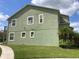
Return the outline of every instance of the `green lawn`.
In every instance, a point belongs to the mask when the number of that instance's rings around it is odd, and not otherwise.
[[[32,46],[20,45],[8,45],[13,48],[15,55],[15,59],[30,59],[35,58],[33,59],[40,57],[57,57],[55,58],[59,57],[60,58],[61,57],[66,58],[69,57],[67,58],[73,57],[77,57],[75,58],[79,57],[79,49],[65,49],[58,47],[51,47],[39,46],[40,47],[36,46]]]
[[[0,57],[2,52],[1,48],[0,47]]]

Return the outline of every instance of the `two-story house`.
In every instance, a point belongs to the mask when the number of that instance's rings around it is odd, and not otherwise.
[[[26,6],[13,15],[9,18],[8,19],[8,24],[7,39],[7,43],[10,44],[18,44],[33,45],[48,46],[59,46],[59,36],[58,32],[60,27],[62,28],[64,24],[64,27],[66,24],[66,26],[68,25],[69,27],[69,21],[68,16],[62,15],[60,14],[59,10],[49,8],[37,6],[32,5],[28,5]]]

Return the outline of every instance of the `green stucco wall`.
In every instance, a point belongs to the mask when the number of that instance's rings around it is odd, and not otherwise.
[[[24,10],[23,13],[21,12],[23,14],[18,13],[20,14],[17,15],[21,14],[19,15],[21,16],[16,17],[16,16],[12,18],[17,19],[16,22],[16,27],[11,27],[10,24],[9,22],[8,33],[13,32],[15,32],[15,40],[13,41],[9,41],[9,36],[8,39],[8,44],[20,44],[33,45],[48,46],[59,46],[59,42],[58,31],[58,26],[59,28],[58,23],[58,12],[51,10],[42,9],[36,8],[29,8],[29,10]],[[27,17],[29,16],[34,16],[34,24],[32,25],[27,25]],[[39,24],[39,20],[38,16],[39,14],[43,14],[44,16],[44,23],[43,24]],[[35,31],[35,38],[31,39],[29,35],[30,35],[29,32],[31,31]],[[22,31],[26,31],[26,38],[22,39],[24,38],[21,38],[21,33]]]

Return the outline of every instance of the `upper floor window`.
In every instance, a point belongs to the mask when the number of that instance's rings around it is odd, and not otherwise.
[[[11,26],[16,26],[16,20],[14,19],[12,19],[11,24]]]
[[[44,15],[43,14],[39,14],[39,24],[43,24],[44,20]]]
[[[34,24],[34,16],[28,16],[27,19],[27,24],[30,25]]]
[[[21,32],[21,38],[26,38],[26,32]]]
[[[9,35],[9,39],[10,41],[14,41],[15,35],[14,31],[13,33],[12,31]]]

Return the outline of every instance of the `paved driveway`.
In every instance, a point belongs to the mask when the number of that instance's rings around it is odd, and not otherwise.
[[[2,48],[2,53],[0,57],[0,59],[14,59],[14,53],[12,49],[10,47],[6,46],[0,45],[1,50]]]

